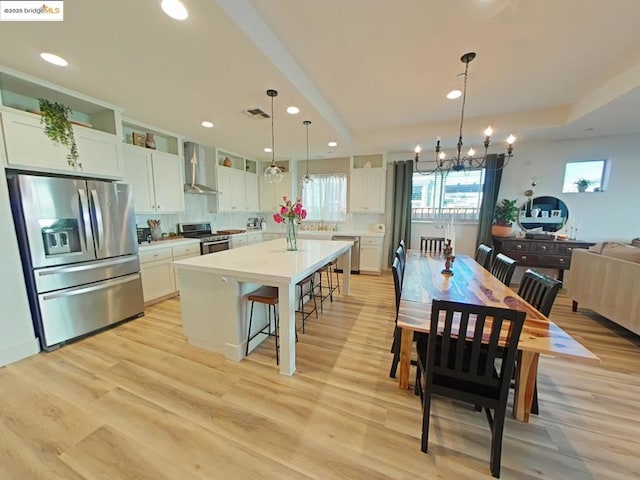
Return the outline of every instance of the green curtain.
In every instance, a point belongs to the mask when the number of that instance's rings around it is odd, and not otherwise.
[[[391,266],[393,262],[395,251],[399,244],[400,240],[404,240],[407,248],[411,247],[410,243],[411,235],[411,200],[413,168],[413,160],[408,160],[394,162],[392,219],[391,228],[391,237],[389,254],[388,259],[388,265]]]
[[[483,189],[483,196],[479,214],[476,244],[476,248],[482,243],[488,245],[492,245],[492,241],[491,228],[493,220],[493,216],[499,192],[505,156],[504,154],[488,154],[485,165],[485,179]]]

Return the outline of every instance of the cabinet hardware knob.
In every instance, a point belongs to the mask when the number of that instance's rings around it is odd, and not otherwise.
[[[560,258],[559,261],[560,263],[564,263],[564,259],[562,258]]]
[[[526,256],[522,256],[521,258],[522,260],[526,260],[528,258]]]
[[[546,246],[542,246],[541,249],[542,251],[546,251],[547,247]]]
[[[572,250],[571,246],[570,248],[569,246],[567,249],[567,252],[571,252]]]
[[[519,250],[523,249],[522,248],[522,245],[519,244],[515,247]]]

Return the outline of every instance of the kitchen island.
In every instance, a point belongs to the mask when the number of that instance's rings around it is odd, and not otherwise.
[[[183,330],[190,344],[224,354],[229,360],[240,361],[244,355],[247,333],[246,297],[261,285],[278,286],[280,326],[279,330],[280,356],[280,373],[292,376],[295,371],[295,313],[297,302],[296,283],[343,254],[346,264],[350,265],[352,241],[312,240],[298,240],[298,251],[286,251],[286,239],[277,239],[271,241],[173,262],[179,277]],[[350,295],[350,272],[345,270],[342,285],[342,294]]]

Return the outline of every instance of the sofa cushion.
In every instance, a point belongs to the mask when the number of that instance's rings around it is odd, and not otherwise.
[[[631,245],[623,244],[615,242],[607,242],[602,249],[601,253],[603,256],[607,256],[624,260],[637,263],[640,263],[640,248]]]

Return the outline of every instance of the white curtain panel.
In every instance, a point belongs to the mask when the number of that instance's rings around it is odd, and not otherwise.
[[[307,211],[307,221],[343,222],[346,218],[347,200],[347,174],[337,174],[317,175],[310,175],[313,181],[308,185],[303,187],[302,202],[304,207]]]

